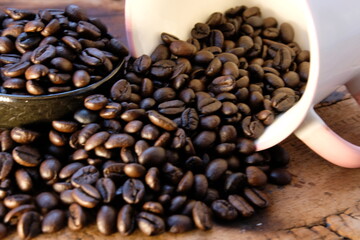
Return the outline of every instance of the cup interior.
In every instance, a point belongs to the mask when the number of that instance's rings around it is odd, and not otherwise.
[[[290,23],[293,27],[295,32],[295,40],[302,49],[311,51],[312,64],[317,55],[316,44],[310,44],[309,38],[314,38],[315,31],[312,27],[312,20],[307,2],[306,0],[294,0],[290,1],[276,0],[228,0],[224,1],[212,0],[186,0],[178,1],[156,0],[149,1],[143,0],[127,0],[125,8],[125,19],[129,46],[131,54],[136,57],[145,54],[150,55],[156,46],[161,43],[160,34],[166,32],[174,35],[181,39],[186,40],[191,36],[190,32],[196,22],[205,22],[210,14],[214,12],[224,12],[230,8],[242,5],[249,7],[256,6],[260,8],[263,17],[275,17],[279,23],[286,22]],[[309,81],[316,78],[316,67],[312,67],[305,93],[299,101],[288,111],[278,116],[274,123],[267,128],[262,136],[256,141],[257,149],[262,150],[270,147],[280,142],[292,133],[301,123],[310,107],[316,85],[316,81]]]

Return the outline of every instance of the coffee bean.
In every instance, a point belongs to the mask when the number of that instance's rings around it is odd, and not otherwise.
[[[4,152],[0,152],[0,180],[4,180],[7,178],[11,171],[13,167],[13,158],[11,154]]]
[[[18,77],[24,74],[28,67],[30,67],[30,62],[26,61],[23,62],[15,63],[5,66],[2,70],[2,73],[7,77]]]
[[[245,186],[245,185],[247,181],[246,177],[247,177],[244,173],[240,172],[236,172],[238,173],[233,173],[227,176],[224,183],[224,190],[229,193],[234,193],[238,192],[241,187]]]
[[[138,73],[145,73],[150,67],[152,62],[150,56],[146,55],[142,55],[135,60],[133,64],[134,71]]]
[[[286,111],[292,107],[295,103],[296,101],[295,96],[286,94],[287,93],[282,92],[275,95],[274,96],[271,100],[271,104],[273,108],[277,110],[278,112],[282,112]]]
[[[155,125],[168,131],[173,131],[177,129],[177,125],[170,119],[160,114],[154,110],[149,110],[148,112],[147,110],[147,115],[150,121]]]
[[[269,202],[269,197],[263,192],[255,188],[245,188],[244,191],[245,196],[250,202],[252,204],[258,207],[263,208],[268,206]]]
[[[86,216],[86,214],[84,210],[79,204],[75,203],[74,203],[70,205],[68,209],[68,227],[72,230],[79,230],[85,227],[87,221]]]
[[[26,167],[33,167],[37,166],[40,162],[41,158],[41,156],[37,149],[31,147],[26,145],[20,145],[22,146],[18,146],[13,149],[12,154],[13,159],[19,164]]]
[[[80,185],[85,184],[92,184],[96,182],[98,180],[99,176],[99,171],[93,166],[89,165],[81,168],[74,173],[71,178],[71,184],[75,187],[80,187]]]
[[[193,229],[193,224],[191,218],[185,215],[171,215],[167,220],[167,224],[169,227],[169,231],[173,233],[181,233],[189,231]]]
[[[183,173],[182,169],[179,168],[170,163],[165,163],[162,168],[162,172],[163,172],[165,178],[169,180],[170,182],[174,184],[178,184],[182,178],[183,177]]]
[[[230,203],[242,216],[247,217],[252,216],[254,213],[254,208],[242,197],[238,195],[229,195],[228,198],[228,200]]]
[[[4,224],[0,223],[0,239],[3,239],[7,236],[8,232],[7,228]]]
[[[42,220],[41,229],[43,233],[53,233],[58,231],[62,229],[64,226],[66,222],[66,214],[63,210],[57,209],[55,209],[46,214]]]
[[[143,198],[145,194],[145,188],[143,184],[140,180],[134,179],[129,179],[124,183],[123,188],[123,198],[127,203],[132,204],[136,204],[140,202]]]
[[[216,216],[222,219],[227,220],[233,220],[237,218],[238,217],[238,213],[236,209],[226,200],[222,200],[216,200],[211,204],[211,208]]]
[[[117,228],[119,232],[123,235],[129,235],[134,231],[135,227],[135,212],[132,206],[128,204],[125,204],[120,210],[118,214],[117,221]]]
[[[198,201],[197,201],[194,206],[192,211],[192,215],[194,223],[195,223],[196,227],[202,230],[209,230],[211,229],[213,225],[212,220],[212,213],[210,208],[206,206],[206,204],[202,202]]]
[[[130,147],[134,145],[135,144],[135,140],[131,135],[119,133],[117,134],[111,134],[107,141],[104,144],[105,148],[110,149],[122,147]]]
[[[216,159],[210,162],[206,169],[206,177],[211,181],[215,181],[219,179],[225,172],[226,171],[228,166],[226,160],[222,159],[218,158],[220,159]]]
[[[46,62],[55,57],[56,53],[56,50],[54,46],[45,44],[36,48],[32,53],[31,56],[31,61],[35,64],[40,64],[44,62]]]
[[[57,207],[59,203],[59,201],[56,195],[51,192],[42,192],[36,196],[35,201],[38,207],[41,211],[42,213],[46,213],[51,210]]]
[[[21,205],[29,203],[32,199],[30,195],[26,194],[13,194],[15,195],[7,196],[3,201],[4,205],[8,208],[13,209],[18,207]]]
[[[6,54],[11,53],[14,49],[15,48],[14,43],[7,37],[3,36],[1,37],[0,38],[0,54]]]
[[[59,178],[61,179],[65,179],[69,178],[76,172],[81,168],[84,167],[84,164],[79,162],[72,162],[74,163],[70,163],[64,166],[59,173]]]
[[[278,185],[286,185],[290,183],[292,178],[292,176],[286,169],[276,168],[278,169],[274,169],[270,172],[269,177],[270,182],[271,182]]]
[[[162,204],[158,202],[154,202],[148,201],[150,202],[145,202],[142,207],[143,210],[149,212],[156,214],[161,215],[164,213],[164,209],[162,205],[160,205]]]
[[[98,210],[96,221],[99,232],[105,235],[109,235],[115,232],[116,223],[116,219],[117,215],[114,207],[106,205],[104,205]]]
[[[144,168],[141,164],[133,163],[128,163],[130,164],[126,164],[124,168],[124,171],[127,176],[131,178],[139,178],[145,175],[146,171],[145,166]]]
[[[22,214],[17,225],[17,232],[19,236],[23,239],[30,239],[38,235],[41,231],[41,217],[39,213],[33,211],[29,211]]]
[[[26,170],[22,169],[17,169],[15,173],[15,177],[16,183],[20,190],[24,191],[25,192],[32,190],[34,185],[34,181],[33,181],[31,176],[30,175]]]
[[[253,186],[260,187],[265,185],[267,181],[267,177],[263,171],[262,171],[258,168],[254,166],[248,166],[246,169],[246,174],[249,185]]]
[[[197,105],[197,110],[201,112],[202,114],[207,115],[211,114],[215,112],[220,109],[222,105],[221,102],[214,98],[204,98],[200,100],[198,100]]]
[[[75,188],[72,192],[72,196],[75,201],[80,205],[87,208],[94,208],[99,202],[101,198],[100,194],[97,190],[96,188],[89,184],[83,183],[77,188]]]
[[[165,223],[163,219],[153,214],[145,212],[140,212],[137,216],[136,218],[137,224],[140,230],[145,234],[149,236],[157,235],[165,231]]]
[[[99,178],[96,183],[96,187],[104,203],[109,203],[114,199],[115,195],[115,189],[116,191],[115,183],[109,178]]]
[[[148,187],[153,190],[155,191],[159,191],[160,189],[160,174],[158,168],[154,167],[151,167],[146,174],[145,179],[145,181]]]

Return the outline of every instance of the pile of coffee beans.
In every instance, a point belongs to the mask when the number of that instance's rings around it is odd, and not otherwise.
[[[21,94],[40,95],[64,92],[83,87],[102,79],[112,71],[128,53],[127,49],[120,41],[109,34],[106,26],[97,18],[88,17],[87,12],[75,5],[68,5],[65,10],[53,9],[40,10],[36,13],[27,10],[7,8],[0,15],[0,59],[1,85],[0,92],[8,94]]]
[[[265,189],[268,182],[283,185],[290,183],[292,175],[285,169],[290,159],[287,153],[280,145],[257,153],[254,142],[274,119],[276,115],[289,109],[299,98],[305,86],[309,65],[309,52],[301,49],[293,40],[294,34],[291,24],[283,23],[279,27],[275,18],[262,18],[259,8],[242,6],[228,10],[225,14],[213,13],[206,23],[196,23],[191,32],[192,38],[185,42],[167,33],[161,34],[162,42],[151,55],[128,59],[124,77],[115,82],[107,94],[96,94],[88,96],[84,101],[84,107],[75,112],[70,119],[55,120],[48,126],[20,127],[2,131],[0,135],[0,202],[0,235],[5,236],[8,229],[16,225],[19,236],[28,239],[42,232],[49,233],[55,232],[66,226],[72,230],[82,229],[88,224],[95,222],[100,233],[108,235],[117,231],[124,235],[129,235],[137,228],[147,235],[156,235],[164,232],[181,233],[195,228],[206,230],[213,228],[213,220],[228,221],[250,217],[259,209],[267,207],[270,201]]]

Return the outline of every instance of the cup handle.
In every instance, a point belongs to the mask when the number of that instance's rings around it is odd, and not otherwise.
[[[294,133],[301,140],[316,153],[325,159],[339,166],[349,168],[360,168],[360,147],[353,144],[345,140],[338,135],[329,128],[326,124],[318,115],[312,107],[302,123]]]

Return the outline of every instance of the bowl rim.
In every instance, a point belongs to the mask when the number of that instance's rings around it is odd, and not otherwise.
[[[124,64],[125,60],[125,56],[114,69],[106,76],[102,79],[96,82],[84,87],[75,89],[69,91],[51,94],[41,95],[30,95],[10,94],[0,93],[0,99],[7,99],[26,100],[40,100],[58,98],[65,97],[70,95],[74,95],[75,96],[94,89],[98,87],[112,78],[118,73]]]

